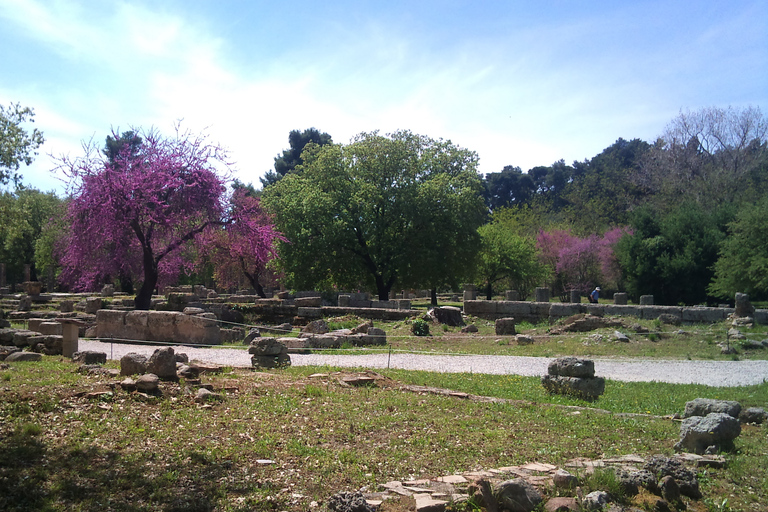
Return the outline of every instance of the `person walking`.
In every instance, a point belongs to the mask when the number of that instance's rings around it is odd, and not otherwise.
[[[590,303],[598,303],[599,295],[601,288],[598,286],[590,293],[588,297]]]

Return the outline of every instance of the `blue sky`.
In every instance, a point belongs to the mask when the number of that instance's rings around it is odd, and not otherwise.
[[[593,157],[618,138],[654,140],[680,111],[710,106],[757,106],[768,111],[768,1],[526,1],[318,2],[204,1],[0,0],[0,104],[17,102],[35,109],[35,127],[43,131],[47,140],[33,166],[22,169],[25,184],[47,190],[63,190],[51,170],[58,155],[82,155],[81,142],[94,139],[100,147],[110,130],[152,126],[169,135],[178,119],[192,131],[206,130],[211,139],[226,145],[237,165],[236,178],[256,184],[287,144],[289,130],[315,127],[331,134],[335,142],[347,142],[358,132],[406,129],[435,138],[445,138],[479,153],[481,173],[496,172],[508,164],[526,169],[564,159],[568,163]]]

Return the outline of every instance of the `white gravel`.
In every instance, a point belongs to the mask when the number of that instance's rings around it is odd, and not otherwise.
[[[393,352],[391,355],[387,353],[353,355],[291,354],[291,364],[298,366],[323,366],[380,369],[391,368],[451,373],[475,373],[501,375],[541,376],[547,373],[547,367],[552,358],[535,357],[484,355],[462,356],[418,354]],[[596,375],[618,381],[632,381],[680,383],[691,383],[725,387],[760,384],[768,380],[768,361],[700,361],[678,360],[646,360],[591,358],[595,363]],[[192,360],[238,367],[251,367],[250,356],[245,349],[225,348],[201,348],[186,346],[174,346],[176,352],[184,352]],[[111,343],[88,340],[79,340],[79,350],[91,350],[105,352],[109,359],[118,359],[130,352],[151,355],[158,346]]]

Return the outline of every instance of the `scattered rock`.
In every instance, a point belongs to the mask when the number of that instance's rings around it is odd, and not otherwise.
[[[501,509],[511,512],[531,512],[544,500],[534,486],[522,478],[517,478],[505,481],[499,484],[494,495]]]
[[[72,358],[73,362],[86,365],[101,364],[106,364],[107,354],[102,352],[94,351],[80,351],[73,353]]]
[[[218,402],[224,400],[223,395],[215,393],[208,389],[201,386],[197,391],[195,401],[199,403]]]
[[[128,392],[131,392],[136,390],[136,381],[130,378],[127,378],[122,381],[121,381],[119,385],[120,385],[122,389]]]
[[[194,365],[183,365],[178,369],[177,374],[178,376],[183,378],[186,380],[193,379],[197,379],[199,376],[199,369]]]
[[[579,512],[581,509],[576,498],[568,497],[556,497],[548,500],[544,506],[544,510],[547,512]]]
[[[698,454],[704,454],[719,449],[730,450],[733,446],[733,441],[741,432],[741,426],[738,420],[732,416],[722,413],[711,413],[705,416],[693,416],[685,419],[681,425],[680,434],[680,440],[675,446],[676,451],[687,451]]]
[[[477,333],[478,329],[476,325],[474,324],[471,324],[464,326],[461,330],[462,333]]]
[[[667,476],[672,476],[676,481],[680,489],[681,494],[694,499],[699,499],[702,497],[697,478],[695,473],[676,460],[659,455],[650,458],[644,465],[644,469],[660,478]]]
[[[659,486],[663,497],[667,502],[677,506],[681,501],[681,490],[673,476],[667,475],[662,478],[659,482]]]
[[[516,330],[515,319],[510,317],[506,318],[500,318],[495,320],[495,335],[516,335]]]
[[[596,315],[586,314],[578,314],[565,319],[560,327],[551,330],[551,334],[561,334],[567,332],[584,332],[607,327],[621,327],[623,323],[619,320],[608,319]]]
[[[445,306],[441,307],[437,307],[429,310],[428,315],[432,320],[438,323],[456,327],[465,325],[462,315],[462,311],[460,308],[451,306]]]
[[[629,337],[625,334],[620,332],[621,331],[614,331],[613,336],[614,340],[620,342],[626,343],[630,342],[630,341]]]
[[[753,407],[741,411],[739,415],[739,419],[741,423],[761,424],[768,421],[768,412],[763,408]]]
[[[328,509],[333,512],[375,512],[375,508],[368,504],[363,496],[361,492],[350,493],[352,492],[340,492],[330,497],[327,504]]]
[[[734,317],[737,318],[751,317],[754,315],[755,309],[752,305],[747,294],[743,293],[735,293],[735,306]]]
[[[674,326],[680,325],[682,320],[679,316],[667,313],[663,313],[658,316],[658,319],[661,323],[671,325],[676,325]]]
[[[153,393],[158,391],[160,379],[157,375],[150,373],[144,374],[138,377],[135,382],[136,388],[138,391],[146,393]]]
[[[244,339],[244,344],[251,344],[252,341],[256,338],[260,337],[261,335],[260,330],[257,328],[251,328],[248,332],[248,333]]]
[[[603,491],[595,491],[585,495],[580,505],[584,511],[598,511],[603,509],[606,505],[612,501],[609,494]]]
[[[723,413],[738,418],[741,410],[741,405],[735,401],[731,401],[711,399],[701,398],[697,398],[686,403],[683,417],[687,418],[694,416],[705,416],[711,413]]]
[[[176,352],[174,355],[176,363],[187,363],[189,362],[189,358],[187,354],[185,353]]]
[[[271,336],[263,338],[257,338],[252,341],[248,351],[252,356],[252,366],[263,368],[274,368],[278,367],[289,366],[291,362],[287,346]]]
[[[4,362],[36,362],[42,360],[42,355],[38,353],[23,351],[19,351],[17,352],[13,352],[7,355]]]
[[[519,334],[515,336],[515,340],[518,345],[530,345],[534,343],[534,338],[531,336]]]
[[[319,319],[311,322],[305,326],[302,330],[303,333],[318,334],[325,334],[331,331],[324,319]]]
[[[123,356],[120,361],[120,365],[121,369],[120,374],[126,376],[137,375],[145,373],[147,368],[147,357],[141,354],[135,353],[128,353]]]
[[[556,488],[563,489],[571,489],[576,487],[579,483],[579,479],[574,475],[563,469],[559,469],[554,473],[553,478],[553,482]]]
[[[173,347],[162,347],[154,351],[147,364],[147,372],[157,375],[160,379],[167,380],[174,380],[177,378],[175,353]]]
[[[551,361],[548,367],[548,374],[551,375],[573,377],[594,377],[595,373],[594,366],[594,362],[590,360],[573,357],[562,357]]]

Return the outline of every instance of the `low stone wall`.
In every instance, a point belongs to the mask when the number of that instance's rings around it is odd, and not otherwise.
[[[636,317],[640,319],[655,319],[662,315],[668,315],[684,323],[716,323],[724,320],[734,312],[734,308],[663,306],[654,305],[648,306],[601,304],[555,303],[539,302],[502,301],[469,300],[464,302],[464,314],[491,320],[507,317],[513,317],[517,321],[539,322],[546,320],[553,322],[559,319],[582,313],[588,314]],[[757,309],[754,314],[754,321],[759,324],[768,324],[768,310]]]
[[[220,329],[215,319],[208,316],[192,315],[170,311],[127,311],[99,310],[96,315],[96,337],[103,339],[116,339],[150,341],[213,345],[221,344]]]

